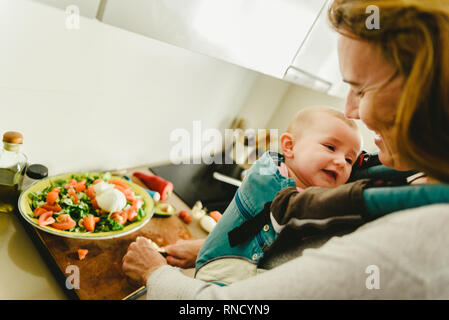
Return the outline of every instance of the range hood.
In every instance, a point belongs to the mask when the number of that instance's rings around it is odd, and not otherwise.
[[[339,70],[337,46],[338,33],[331,28],[327,17],[330,1],[326,1],[310,30],[303,42],[291,64],[287,69],[283,78],[288,81],[302,85],[333,96],[344,98],[348,90],[348,85],[342,81],[341,75]]]

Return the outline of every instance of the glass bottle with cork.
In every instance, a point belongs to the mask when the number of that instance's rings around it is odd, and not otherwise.
[[[0,213],[11,213],[16,207],[20,190],[27,164],[27,159],[25,155],[20,152],[20,147],[23,142],[23,137],[21,133],[12,131],[4,133],[3,137],[3,150],[0,150]]]

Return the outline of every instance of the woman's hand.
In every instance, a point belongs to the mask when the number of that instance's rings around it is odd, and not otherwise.
[[[196,240],[178,240],[175,244],[164,246],[165,252],[169,255],[166,257],[168,264],[174,266],[184,268],[189,268],[195,266],[196,259],[201,247],[204,243],[204,239],[200,239]]]
[[[130,244],[127,252],[123,258],[122,269],[127,276],[141,285],[145,285],[148,278],[157,268],[167,264],[167,263],[160,253],[155,250],[152,245],[150,240],[144,237],[137,237],[136,241]]]

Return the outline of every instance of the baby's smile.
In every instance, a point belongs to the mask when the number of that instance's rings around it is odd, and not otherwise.
[[[336,171],[323,169],[322,170],[324,173],[335,181],[337,180],[338,174]]]

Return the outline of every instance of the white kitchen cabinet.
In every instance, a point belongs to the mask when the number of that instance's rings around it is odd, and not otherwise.
[[[329,1],[327,1],[320,14],[317,20],[298,52],[298,53],[284,75],[284,79],[338,97],[344,98],[348,90],[348,86],[342,80],[339,68],[337,46],[338,33],[332,29],[328,21],[327,12]]]
[[[337,33],[330,28],[327,19],[327,10],[330,0],[151,0],[33,0],[65,10],[70,5],[77,5],[82,16],[93,18],[98,17],[102,22],[170,44],[225,61],[281,79],[341,98],[345,97],[348,86],[342,82],[338,64],[337,49]]]
[[[74,5],[78,7],[80,15],[89,18],[94,18],[96,17],[100,2],[100,0],[32,0],[38,2],[64,10],[70,5]]]
[[[107,0],[102,21],[106,23],[199,53],[207,55],[276,77],[282,79],[286,71],[321,10],[326,0],[171,0]]]

